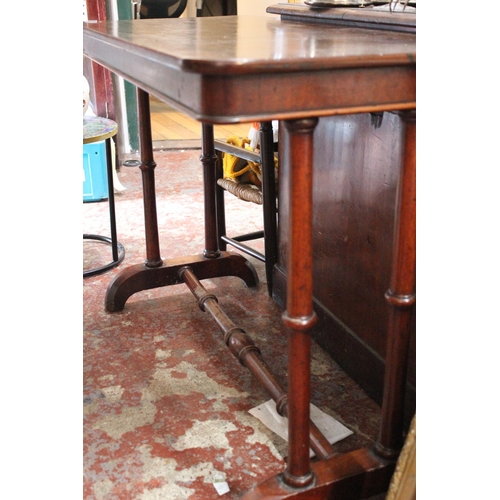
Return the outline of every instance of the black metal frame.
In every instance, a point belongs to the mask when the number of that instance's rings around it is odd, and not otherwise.
[[[110,219],[110,225],[111,237],[102,236],[93,234],[83,234],[83,239],[99,241],[109,244],[112,249],[112,256],[113,260],[109,263],[100,267],[85,271],[82,273],[84,278],[97,275],[105,272],[119,265],[123,260],[125,256],[125,250],[122,244],[117,241],[116,222],[115,202],[114,198],[113,167],[111,147],[111,137],[105,140],[106,148],[107,177],[108,185],[108,200]]]

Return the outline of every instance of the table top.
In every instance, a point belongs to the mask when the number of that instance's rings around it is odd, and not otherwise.
[[[83,144],[86,144],[105,140],[116,135],[118,130],[117,123],[109,119],[101,117],[83,117]]]
[[[197,18],[161,19],[84,23],[84,54],[159,98],[200,120],[215,123],[243,122],[381,110],[415,108],[416,34],[361,28],[313,24],[297,21],[284,21],[270,14],[263,16],[232,16]]]

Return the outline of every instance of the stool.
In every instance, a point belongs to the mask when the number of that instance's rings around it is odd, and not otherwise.
[[[100,241],[111,245],[112,251],[112,261],[106,265],[83,272],[83,278],[100,274],[118,265],[123,261],[125,254],[124,247],[117,241],[113,177],[113,167],[111,145],[111,139],[117,132],[117,124],[113,121],[109,119],[98,117],[83,117],[83,144],[87,144],[101,141],[105,141],[106,147],[107,180],[108,182],[108,203],[109,207],[111,238],[92,234],[83,234],[83,239]]]

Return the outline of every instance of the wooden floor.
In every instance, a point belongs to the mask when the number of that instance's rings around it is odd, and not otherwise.
[[[200,147],[201,135],[201,124],[197,121],[177,111],[166,104],[151,96],[150,101],[152,132],[152,136],[155,149],[181,149],[195,147]],[[233,135],[241,137],[248,137],[248,133],[251,125],[247,124],[221,125],[214,126],[214,134],[216,139],[224,140]]]

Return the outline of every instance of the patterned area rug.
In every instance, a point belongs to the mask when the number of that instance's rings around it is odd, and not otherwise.
[[[229,352],[213,319],[200,310],[195,299],[184,284],[136,293],[128,300],[123,311],[110,314],[104,310],[104,297],[111,279],[125,267],[145,261],[145,250],[141,174],[138,168],[121,167],[118,176],[126,191],[115,195],[118,238],[125,248],[125,258],[121,265],[102,275],[83,279],[84,388],[83,421],[84,498],[100,500],[130,499],[207,500],[220,498],[213,482],[221,480],[230,488],[223,498],[238,499],[253,486],[282,471],[285,467],[286,443],[248,412],[271,398],[243,366]],[[156,186],[161,255],[166,258],[200,253],[204,248],[202,178],[199,150],[156,152]],[[203,286],[218,296],[219,303],[234,323],[243,328],[260,348],[264,359],[285,388],[287,376],[287,348],[286,335],[281,325],[281,310],[267,294],[263,264],[249,257],[261,280],[257,287],[248,289],[240,279],[231,277],[203,281]],[[352,430],[354,434],[334,445],[341,452],[369,445],[377,435],[380,409],[336,364],[323,350],[313,343],[312,354],[312,403]],[[262,226],[262,207],[228,198],[228,227],[238,232],[259,230]],[[107,202],[83,203],[83,233],[109,235],[109,220]],[[84,270],[109,258],[109,246],[84,242]]]

